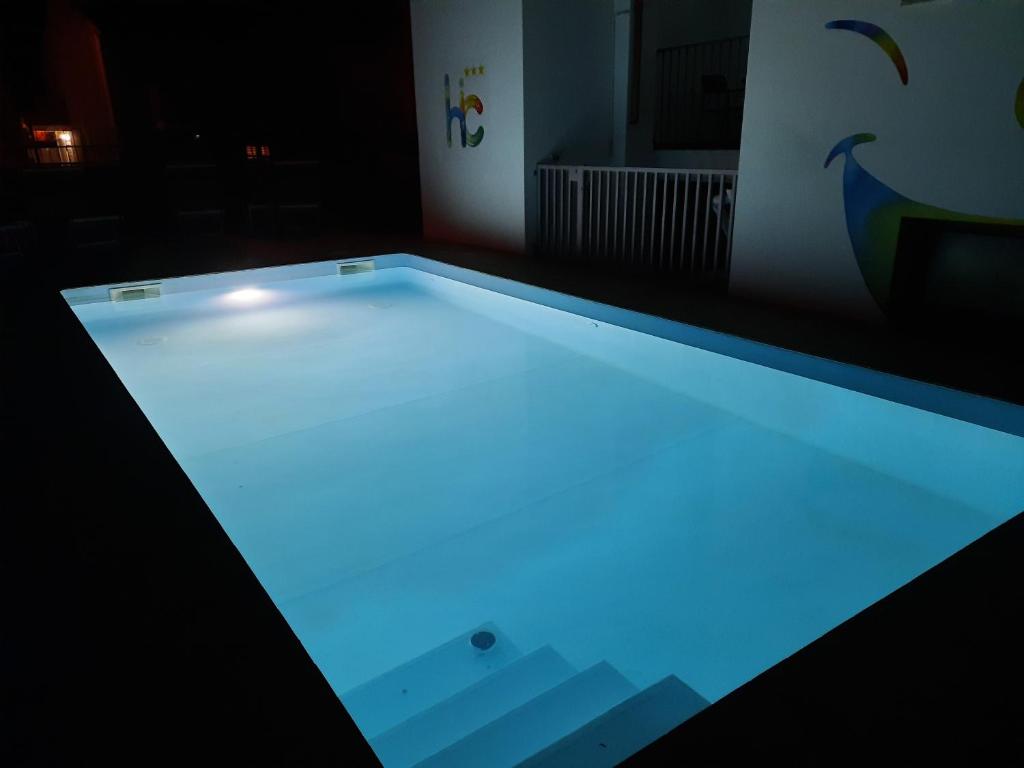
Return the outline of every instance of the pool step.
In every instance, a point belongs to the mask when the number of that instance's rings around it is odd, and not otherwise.
[[[674,676],[669,676],[614,707],[577,730],[521,763],[517,768],[611,768],[662,736],[707,706],[709,702],[683,682]]]
[[[520,657],[522,652],[492,623],[485,623],[404,664],[397,667],[343,694],[340,699],[366,738],[372,739],[387,730],[477,682]],[[493,635],[494,644],[485,650],[473,645],[472,638],[479,633]]]
[[[577,674],[417,764],[417,768],[497,768],[514,766],[584,725],[635,694],[638,689],[606,662],[601,662]]]
[[[383,733],[369,742],[386,768],[407,768],[439,751],[572,677],[577,670],[550,646],[545,646],[512,662],[480,681]]]

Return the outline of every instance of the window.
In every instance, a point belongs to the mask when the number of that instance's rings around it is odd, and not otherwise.
[[[30,139],[28,150],[30,161],[39,164],[75,164],[80,162],[80,153],[81,145],[76,131],[69,126],[50,125],[48,126],[33,126],[30,130]]]
[[[654,137],[654,149],[738,149],[740,144],[749,36],[742,36],[657,50],[657,112]]]
[[[249,160],[255,160],[259,158],[266,159],[270,158],[271,154],[269,145],[262,144],[260,145],[246,145],[246,158]]]

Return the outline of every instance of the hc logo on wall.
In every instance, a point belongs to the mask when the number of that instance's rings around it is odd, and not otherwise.
[[[464,95],[464,78],[484,75],[484,66],[468,67],[464,69],[464,76],[459,78],[459,100],[457,105],[451,105],[450,84],[449,74],[445,73],[444,82],[447,146],[452,147],[452,122],[458,120],[462,147],[477,147],[481,142],[484,135],[484,129],[482,125],[478,126],[476,130],[471,133],[467,133],[467,112],[472,109],[479,115],[483,114],[484,108],[481,99],[475,94]]]

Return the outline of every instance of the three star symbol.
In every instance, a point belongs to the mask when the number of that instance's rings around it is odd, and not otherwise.
[[[464,76],[466,77],[485,74],[485,69],[483,65],[481,65],[474,67],[468,67],[464,69]]]

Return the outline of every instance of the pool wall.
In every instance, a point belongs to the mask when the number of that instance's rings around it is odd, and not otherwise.
[[[1015,436],[1024,436],[1024,408],[1004,402],[835,361],[588,300],[405,253],[374,256],[376,270],[400,269],[419,285],[449,301],[503,323],[513,318],[522,329],[543,322],[543,334],[559,333],[559,343],[763,426],[969,505],[1002,519],[1013,500],[1008,487],[1024,485],[1024,457],[1019,456]],[[64,290],[61,295],[72,305],[109,300],[109,288],[158,281],[163,294],[238,287],[338,274],[338,264],[366,261],[359,258]],[[899,440],[880,440],[870,425],[879,423],[898,424]],[[744,376],[746,362],[766,367],[759,377]],[[600,333],[602,323],[638,333]],[[383,279],[383,275],[368,272],[345,279]],[[863,393],[853,408],[844,389]],[[693,348],[681,356],[676,342]],[[483,288],[494,293],[481,295],[475,288]],[[559,323],[545,322],[554,313]],[[935,413],[955,420],[936,420]]]

